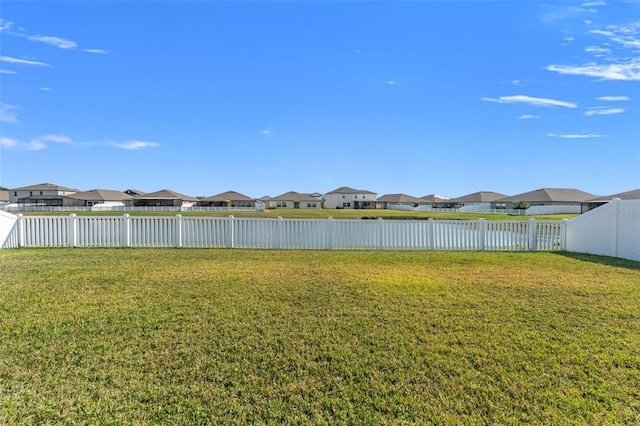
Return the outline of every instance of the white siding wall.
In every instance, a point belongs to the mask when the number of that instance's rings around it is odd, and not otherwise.
[[[336,207],[353,208],[356,201],[360,202],[367,201],[372,203],[375,208],[376,194],[327,194],[325,197],[325,208],[330,209],[335,209]],[[349,207],[343,205],[346,203],[349,203]]]

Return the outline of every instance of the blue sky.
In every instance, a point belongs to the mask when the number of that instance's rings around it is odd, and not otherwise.
[[[149,192],[167,188],[193,196],[210,196],[230,189],[255,197],[292,191],[325,193],[343,185],[384,193],[457,196],[477,191],[494,191],[511,195],[543,187],[568,187],[604,195],[640,188],[640,1],[611,1],[374,1],[190,1],[68,1],[3,1],[0,7],[0,185],[11,188],[46,182],[81,189],[137,189]]]

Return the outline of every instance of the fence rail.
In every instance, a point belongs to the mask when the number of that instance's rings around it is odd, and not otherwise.
[[[296,249],[327,250],[452,251],[472,250],[487,251],[551,251],[564,249],[566,221],[505,221],[465,220],[357,220],[307,219],[211,217],[184,217],[178,214],[174,217],[148,216],[79,216],[72,214],[68,216],[29,216],[19,215],[2,248],[23,247],[123,247],[154,248],[173,247],[196,248]]]

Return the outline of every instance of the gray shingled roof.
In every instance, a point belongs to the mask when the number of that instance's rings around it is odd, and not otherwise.
[[[445,202],[449,200],[448,198],[444,198],[434,194],[429,194],[419,198],[423,201],[432,202]]]
[[[386,194],[377,198],[377,202],[398,203],[420,203],[424,201],[424,200],[409,195],[403,194]]]
[[[501,202],[515,202],[519,201],[536,202],[584,202],[594,198],[594,195],[577,189],[565,188],[543,188],[505,198],[498,200]]]
[[[254,199],[247,196],[243,194],[233,191],[226,191],[226,192],[204,198],[200,201],[219,201],[223,202],[230,201],[253,201]]]
[[[43,183],[39,184],[11,189],[13,191],[58,191],[73,192],[77,192],[80,190],[76,189],[68,188],[49,183]]]
[[[327,193],[328,194],[377,194],[375,193],[370,191],[364,190],[359,190],[348,187],[344,186],[346,187],[341,187]]]
[[[321,201],[309,194],[304,194],[298,193],[294,191],[290,191],[288,192],[272,198],[268,201],[286,201],[301,202],[312,201],[316,202]]]
[[[165,189],[159,191],[143,194],[145,195],[133,197],[139,199],[179,199],[185,201],[199,201],[195,198],[179,193],[169,190]]]
[[[491,202],[503,199],[508,196],[507,195],[489,191],[480,191],[473,193],[469,194],[459,197],[447,200],[445,201],[451,202],[464,203]]]
[[[640,189],[635,189],[637,190],[633,190],[620,193],[614,194],[608,196],[604,196],[588,200],[588,202],[605,202],[613,200],[615,198],[619,198],[622,200],[636,200],[640,199]]]
[[[94,189],[87,191],[79,192],[66,196],[69,198],[80,200],[95,201],[120,201],[131,200],[135,198],[123,192],[114,190]]]

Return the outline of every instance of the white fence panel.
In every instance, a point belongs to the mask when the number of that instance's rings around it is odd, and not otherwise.
[[[282,219],[278,234],[279,238],[276,248],[297,249],[326,249],[328,245],[327,233],[327,229],[331,227],[331,220],[315,220],[293,219]]]
[[[19,243],[24,247],[61,247],[70,245],[69,234],[69,217],[22,216],[19,224],[22,241]]]
[[[379,220],[379,224],[382,228],[383,243],[380,248],[386,250],[432,250],[432,246],[430,236],[433,225],[433,221],[427,220],[418,220],[414,221],[406,220]]]
[[[240,219],[231,219],[234,223],[234,230],[233,247],[240,248],[268,249],[277,247],[278,223],[278,219],[269,219],[258,221],[248,218],[242,218]]]
[[[121,247],[123,244],[122,235],[123,237],[123,225],[124,221],[122,217],[107,217],[79,216],[74,219],[77,221],[77,233],[76,240],[74,245],[80,247]]]
[[[229,232],[229,219],[223,218],[183,218],[182,227],[182,247],[199,248],[223,248],[227,246],[227,240]]]
[[[452,251],[479,250],[479,242],[478,233],[479,221],[473,221],[439,220],[434,223],[434,250],[443,251]]]
[[[378,248],[377,227],[377,221],[367,220],[331,220],[331,237],[330,248],[341,250],[373,250]]]
[[[562,233],[563,221],[536,221],[536,249],[542,251],[553,251],[562,249]]]
[[[177,222],[175,218],[167,217],[131,217],[130,242],[130,247],[176,247],[176,236]]]
[[[528,221],[485,221],[486,230],[485,237],[485,249],[489,251],[515,251],[528,250],[529,246],[528,236],[529,230],[529,225]]]

